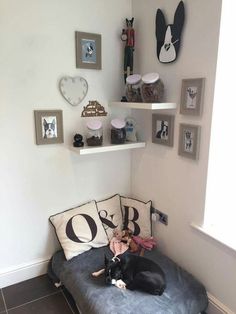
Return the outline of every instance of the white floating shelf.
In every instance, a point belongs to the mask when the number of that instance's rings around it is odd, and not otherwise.
[[[93,154],[97,153],[110,152],[115,151],[132,149],[143,148],[147,145],[146,144],[145,142],[134,142],[135,143],[116,144],[118,145],[112,144],[105,145],[99,146],[93,146],[95,147],[89,146],[85,146],[81,148],[73,147],[71,147],[72,150],[77,153],[81,155]]]
[[[175,109],[176,107],[176,103],[144,103],[126,102],[110,102],[109,105],[110,106],[121,108],[134,109],[140,109],[155,110],[162,109],[160,110],[169,109]]]

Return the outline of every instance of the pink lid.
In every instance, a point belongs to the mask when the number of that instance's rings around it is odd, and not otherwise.
[[[124,119],[120,119],[116,118],[116,119],[111,120],[111,124],[114,128],[119,129],[123,128],[125,127],[125,123]]]
[[[131,85],[139,83],[141,80],[141,75],[139,74],[132,74],[134,75],[129,75],[126,79],[126,83]]]
[[[156,82],[158,79],[159,81],[159,74],[157,73],[148,73],[142,76],[142,81],[145,83],[150,84]]]
[[[86,124],[89,129],[93,130],[97,130],[101,128],[102,126],[102,122],[99,120],[91,120],[86,123]]]

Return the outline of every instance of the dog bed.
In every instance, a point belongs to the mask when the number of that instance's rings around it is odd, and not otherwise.
[[[111,253],[107,246],[99,248],[94,248],[75,257],[70,260],[66,261],[63,251],[59,251],[54,254],[51,261],[51,269],[72,295],[79,309],[81,314],[155,314],[195,314],[204,313],[208,304],[208,300],[205,287],[190,274],[184,270],[158,250],[146,251],[144,256],[158,263],[165,273],[167,286],[162,296],[154,296],[143,292],[118,289],[117,287],[105,284],[104,274],[97,278],[92,278],[91,273],[104,267],[104,256],[111,257]]]

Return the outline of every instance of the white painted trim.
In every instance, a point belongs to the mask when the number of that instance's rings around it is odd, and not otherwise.
[[[45,257],[47,258],[43,258],[32,261],[28,263],[21,264],[17,266],[11,267],[1,270],[0,271],[0,288],[1,288],[26,280],[39,276],[43,274],[47,273],[48,261],[49,263],[50,257]]]
[[[216,314],[214,313],[221,314],[236,314],[228,308],[222,303],[212,295],[208,292],[207,295],[208,295],[209,303],[209,314]]]
[[[207,236],[216,241],[222,245],[223,245],[231,250],[235,253],[236,253],[236,247],[233,245],[228,243],[217,234],[208,229],[198,225],[194,223],[191,223],[191,227],[199,231],[203,234]]]

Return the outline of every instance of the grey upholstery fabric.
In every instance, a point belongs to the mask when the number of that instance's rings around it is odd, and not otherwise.
[[[181,268],[167,257],[162,254],[157,250],[149,251],[145,251],[145,256],[157,262],[162,268],[166,275],[167,287],[162,296],[155,296],[137,291],[122,290],[115,287],[106,285],[102,274],[99,278],[92,278],[91,273],[104,267],[104,255],[112,256],[107,246],[102,248],[92,249],[68,261],[66,261],[62,250],[55,253],[52,259],[52,268],[54,273],[71,293],[83,314],[179,314],[198,314],[206,310],[208,302],[207,295],[204,286],[200,283],[190,274]]]

